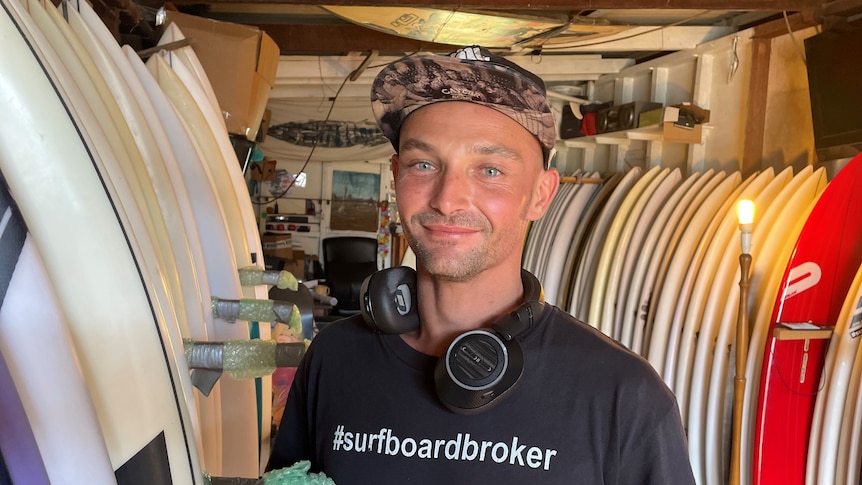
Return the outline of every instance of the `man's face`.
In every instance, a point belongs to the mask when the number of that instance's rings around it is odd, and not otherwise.
[[[542,152],[537,139],[512,119],[490,108],[463,102],[443,102],[424,107],[411,114],[400,130],[400,154],[393,157],[397,201],[405,234],[421,265],[432,275],[457,281],[468,281],[486,269],[506,263],[519,267],[523,242],[528,222],[540,217],[546,210],[557,188],[559,178],[555,170],[543,171]]]

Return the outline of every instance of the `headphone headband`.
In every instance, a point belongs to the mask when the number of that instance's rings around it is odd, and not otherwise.
[[[544,306],[544,296],[542,286],[536,277],[522,268],[521,277],[524,290],[524,300],[515,310],[504,315],[491,324],[491,330],[483,329],[472,330],[458,336],[449,346],[444,356],[439,359],[435,371],[435,385],[438,397],[446,408],[458,414],[477,414],[493,407],[504,395],[508,395],[518,382],[523,372],[524,356],[517,337],[533,326],[535,319],[540,316]],[[399,334],[416,330],[420,325],[417,307],[415,271],[407,267],[394,267],[376,272],[365,279],[361,291],[362,315],[365,322],[373,329],[382,333]]]

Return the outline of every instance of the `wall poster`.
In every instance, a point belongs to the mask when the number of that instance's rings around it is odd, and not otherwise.
[[[372,232],[376,232],[378,227],[378,200],[380,189],[380,175],[372,173],[333,170],[332,175],[330,230],[350,230]]]

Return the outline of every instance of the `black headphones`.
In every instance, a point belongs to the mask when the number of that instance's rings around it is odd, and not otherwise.
[[[503,316],[491,325],[491,330],[480,329],[468,331],[456,337],[436,365],[434,377],[437,396],[446,408],[458,414],[477,414],[491,408],[514,388],[523,372],[524,356],[516,337],[531,327],[543,310],[544,298],[540,282],[528,271],[522,269],[521,274],[525,297],[523,303],[515,310]],[[361,311],[364,321],[375,331],[388,334],[405,333],[419,328],[416,292],[416,273],[410,267],[394,267],[376,272],[365,279],[361,288]]]

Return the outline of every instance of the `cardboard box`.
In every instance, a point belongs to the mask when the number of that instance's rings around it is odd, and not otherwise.
[[[678,143],[688,143],[697,144],[702,143],[702,124],[697,124],[692,128],[686,128],[675,126],[673,122],[664,122],[662,129],[663,139],[665,142]]]
[[[277,161],[275,160],[265,160],[260,162],[252,163],[249,170],[252,180],[261,181],[269,181],[273,179],[276,171]]]
[[[280,52],[274,41],[263,31],[255,27],[214,20],[173,11],[167,11],[167,20],[177,25],[186,37],[192,39],[192,46],[202,65],[217,97],[229,133],[240,135],[254,142],[260,128],[269,95],[274,85]]]
[[[688,103],[665,107],[641,113],[639,119],[639,127],[643,127],[661,124],[662,139],[667,142],[678,143],[702,143],[703,128],[702,123],[709,122],[709,111]]]
[[[267,270],[288,271],[301,281],[305,281],[314,278],[314,262],[318,260],[316,255],[305,255],[303,250],[294,250],[291,258],[283,258],[271,255],[267,255],[265,259],[265,267]]]
[[[265,256],[275,257],[285,259],[294,259],[294,252],[292,248],[291,234],[264,234],[261,237],[263,251]]]
[[[305,261],[296,259],[290,259],[284,261],[283,271],[288,271],[296,277],[299,281],[305,280]]]

